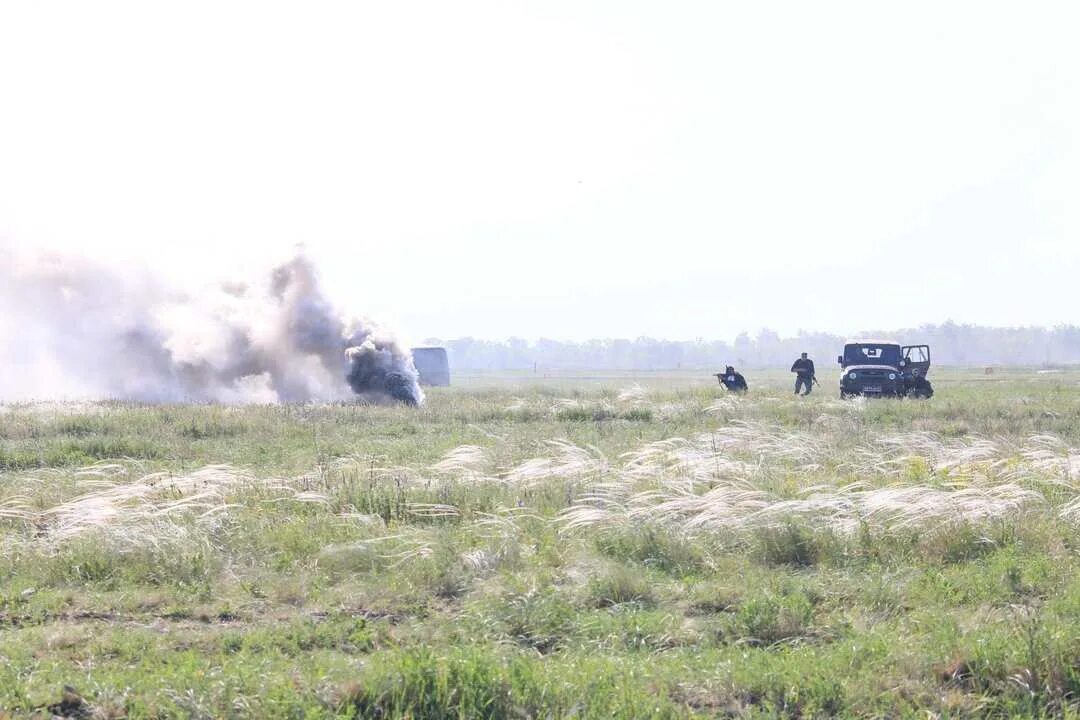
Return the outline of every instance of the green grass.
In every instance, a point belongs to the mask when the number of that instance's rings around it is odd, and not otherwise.
[[[1080,373],[934,371],[937,394],[931,401],[840,402],[828,377],[809,399],[792,398],[786,373],[751,373],[751,395],[731,401],[703,373],[586,376],[476,375],[430,393],[426,407],[143,405],[114,402],[0,406],[0,715],[31,716],[68,697],[67,707],[101,718],[908,717],[1079,717],[1080,701],[1080,523],[1067,510],[1080,492]],[[824,491],[843,504],[856,487],[872,492],[915,487],[948,504],[963,490],[975,499],[901,521],[870,513],[840,524],[846,510],[811,504]],[[670,506],[732,485],[770,507],[794,508],[772,515]],[[1027,494],[1018,503],[980,504],[981,493],[1005,486]],[[202,467],[221,464],[228,468],[185,480]]]

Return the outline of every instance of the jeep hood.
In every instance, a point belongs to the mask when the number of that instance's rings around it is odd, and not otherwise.
[[[899,373],[898,368],[888,365],[874,365],[868,364],[866,365],[855,365],[847,366],[844,370],[845,374],[852,371],[860,371],[875,370],[889,372]]]

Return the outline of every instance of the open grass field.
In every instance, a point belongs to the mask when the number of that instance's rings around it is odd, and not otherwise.
[[[750,396],[728,398],[705,373],[594,376],[484,375],[456,378],[456,387],[432,390],[426,407],[306,406],[142,406],[120,403],[0,405],[0,714],[117,718],[971,717],[1080,717],[1080,372],[933,370],[937,395],[930,401],[839,401],[832,371],[809,399],[791,397],[788,373],[748,373]]]

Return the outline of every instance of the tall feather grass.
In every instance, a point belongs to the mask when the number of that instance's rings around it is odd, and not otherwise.
[[[849,537],[862,530],[884,533],[1019,520],[1030,515],[1053,515],[1068,523],[1080,523],[1080,452],[1052,436],[1034,435],[1017,447],[1000,439],[972,437],[958,441],[927,432],[874,435],[840,449],[828,438],[758,422],[739,421],[689,439],[677,437],[643,443],[612,461],[597,448],[550,439],[547,453],[506,468],[495,467],[486,449],[475,445],[456,446],[428,467],[393,467],[374,457],[343,458],[315,472],[289,478],[259,477],[247,469],[217,464],[182,474],[158,472],[134,476],[131,466],[107,462],[75,470],[58,483],[56,473],[20,479],[16,491],[0,499],[0,522],[29,544],[54,545],[92,533],[105,533],[127,544],[152,543],[218,527],[232,515],[259,506],[285,503],[336,516],[342,522],[369,524],[372,514],[359,510],[355,501],[380,493],[395,497],[401,518],[421,522],[465,523],[484,529],[511,528],[520,516],[551,523],[566,534],[651,525],[695,536],[722,533],[747,534],[792,523]],[[525,502],[530,491],[558,486],[564,503],[534,509]]]

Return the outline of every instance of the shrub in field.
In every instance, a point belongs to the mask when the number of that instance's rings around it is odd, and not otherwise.
[[[339,710],[360,718],[409,717],[445,720],[460,718],[494,719],[510,717],[516,714],[510,691],[509,673],[499,660],[475,651],[458,651],[442,658],[429,650],[414,650],[396,656],[347,688],[341,699]]]
[[[691,589],[689,593],[690,606],[695,612],[703,614],[722,613],[732,612],[738,609],[742,602],[744,593],[743,591],[728,584],[724,584],[713,581],[698,584]]]
[[[247,555],[262,565],[268,565],[280,570],[317,564],[326,559],[329,568],[345,564],[357,570],[362,567],[360,544],[349,545],[349,541],[358,540],[371,534],[368,527],[329,522],[326,514],[311,508],[285,507],[258,513],[240,513],[228,535],[228,541],[238,555]]]
[[[992,622],[987,623],[959,641],[951,658],[935,666],[937,681],[946,687],[982,697],[985,713],[999,716],[1072,717],[1076,710],[1075,699],[1080,691],[1080,673],[1076,661],[1080,646],[1077,640],[1080,636],[1075,617],[1060,616],[1037,605],[1013,605]]]
[[[905,609],[904,581],[891,575],[883,568],[879,566],[869,570],[864,576],[860,576],[854,593],[857,599],[857,604],[877,616],[892,616],[898,614]]]
[[[700,643],[703,637],[696,632],[685,630],[679,618],[664,609],[646,607],[633,603],[615,606],[608,610],[599,610],[579,617],[575,623],[571,640],[585,647],[604,652],[620,651],[636,651],[657,652]]]
[[[563,592],[550,586],[543,588],[533,586],[519,591],[501,593],[473,609],[481,625],[494,630],[498,636],[508,638],[517,644],[545,653],[555,650],[571,630],[576,611],[572,603],[564,597]]]
[[[54,431],[58,434],[81,438],[93,435],[106,435],[120,432],[120,428],[101,417],[93,416],[72,416],[63,419],[56,423]]]
[[[816,531],[792,522],[781,525],[762,528],[756,531],[754,537],[757,553],[764,563],[770,565],[789,565],[797,567],[807,567],[815,564],[822,558],[825,548],[829,546],[834,538],[821,531]]]
[[[91,437],[62,442],[55,451],[46,455],[51,461],[48,465],[59,466],[61,457],[68,462],[84,463],[117,458],[152,459],[161,457],[162,453],[160,447],[150,440],[143,438],[130,439],[125,437]]]
[[[363,541],[356,542],[326,546],[321,550],[317,559],[318,567],[327,572],[336,580],[357,573],[372,572],[388,564],[375,543]]]
[[[403,651],[375,660],[356,681],[346,684],[339,696],[334,710],[342,716],[360,718],[423,718],[433,720],[576,717],[585,719],[626,720],[643,717],[667,720],[686,716],[685,708],[679,707],[634,672],[617,663],[598,658],[571,657],[559,664],[523,655],[469,647],[439,653],[428,649]]]
[[[706,551],[707,544],[700,538],[693,538],[677,530],[651,525],[645,525],[634,528],[618,527],[597,534],[595,542],[598,550],[607,556],[618,560],[635,562],[670,573],[682,573],[702,570],[708,568],[710,564]]]
[[[89,538],[68,545],[57,552],[46,556],[30,555],[23,557],[26,572],[44,584],[59,587],[92,584],[107,588],[118,588],[130,584],[141,586],[169,585],[194,590],[203,593],[208,592],[209,582],[219,566],[219,560],[213,557],[208,547],[197,544],[186,546],[180,543],[166,542],[147,547],[123,547],[99,538]]]
[[[399,550],[400,560],[394,560],[392,554],[390,566],[396,571],[397,582],[407,584],[441,599],[455,598],[463,594],[476,573],[476,568],[468,564],[463,556],[458,541],[448,534],[441,532],[423,540],[418,540],[411,546]]]
[[[654,416],[652,408],[643,407],[627,409],[619,413],[620,419],[637,422],[651,422]]]
[[[589,579],[585,589],[585,597],[591,606],[600,608],[627,603],[635,603],[646,606],[656,603],[656,598],[652,583],[648,575],[638,568],[619,564],[611,564],[606,566]]]
[[[556,419],[562,422],[600,422],[618,417],[615,411],[602,405],[591,406],[569,405],[568,406],[557,408],[555,414]]]
[[[801,637],[807,635],[811,626],[813,615],[813,606],[804,593],[795,593],[786,596],[764,595],[748,599],[740,605],[735,617],[735,628],[743,640],[756,644],[770,645],[777,642]]]
[[[199,422],[193,419],[179,428],[179,434],[183,437],[193,440],[201,440],[213,438],[232,438],[242,435],[247,429],[244,425],[236,423],[230,423],[214,420]]]
[[[363,619],[343,617],[339,618],[331,617],[318,622],[311,620],[300,620],[250,631],[231,631],[221,638],[221,647],[226,652],[264,653],[271,651],[295,657],[317,649],[334,649],[351,654],[371,652],[375,647],[380,633]]]
[[[18,471],[41,467],[45,465],[43,456],[30,450],[7,450],[0,447],[0,471]]]
[[[1000,546],[998,540],[983,528],[964,523],[958,524],[925,534],[919,538],[919,550],[924,557],[935,558],[946,563],[958,563],[971,561],[988,555]]]

